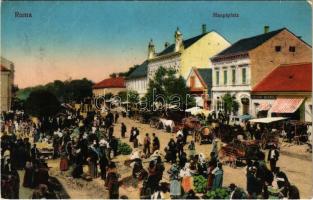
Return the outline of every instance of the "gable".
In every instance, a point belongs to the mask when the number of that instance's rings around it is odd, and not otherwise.
[[[192,68],[189,75],[188,76],[187,80],[186,78],[186,83],[187,87],[192,87],[191,82],[194,82],[193,88],[206,88],[207,86],[205,82],[201,76],[200,75],[198,71],[198,69],[194,68]],[[191,80],[194,79],[193,81]]]

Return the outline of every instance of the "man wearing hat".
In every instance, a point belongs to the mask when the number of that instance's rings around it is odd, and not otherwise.
[[[276,163],[278,160],[279,156],[279,152],[276,147],[275,145],[271,145],[268,155],[268,160],[270,163],[270,167],[272,172],[274,171],[276,167]]]

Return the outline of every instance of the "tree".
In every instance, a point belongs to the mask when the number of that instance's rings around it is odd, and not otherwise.
[[[63,82],[59,80],[56,80],[45,85],[41,85],[33,87],[22,89],[17,92],[17,98],[21,99],[22,100],[26,100],[29,96],[31,92],[38,90],[46,90],[50,92],[56,96],[60,102],[70,102],[74,101],[76,102],[80,102],[84,101],[84,99],[92,97],[92,85],[93,85],[92,81],[88,80],[85,77],[84,79],[76,80],[68,80]]]
[[[231,112],[236,113],[238,112],[239,108],[239,104],[236,100],[234,96],[232,96],[228,93],[226,94],[222,97],[222,98],[224,106],[225,112],[225,114],[230,114]]]
[[[157,71],[153,79],[149,81],[148,89],[147,93],[145,97],[151,107],[156,102],[163,105],[168,104],[174,104],[178,106],[182,110],[187,107],[194,106],[195,102],[194,98],[189,95],[189,90],[186,86],[185,79],[181,76],[177,76],[177,72],[173,69],[165,69],[164,67],[160,67]]]
[[[139,100],[139,95],[137,91],[129,90],[127,91],[120,91],[118,94],[119,99],[120,97],[121,102],[125,102],[127,101],[131,104],[133,105],[139,102],[140,98]]]
[[[35,116],[41,119],[56,115],[60,109],[60,103],[54,94],[46,90],[34,90],[36,91],[31,92],[25,103],[25,112],[30,115]]]
[[[115,73],[113,73],[111,74],[110,75],[111,78],[116,78],[117,76],[117,74]]]
[[[92,87],[93,83],[91,81],[84,78],[85,79],[79,80],[72,80],[68,82],[65,82],[65,96],[64,100],[67,102],[75,101],[76,102],[83,102],[85,98],[88,98],[92,96]]]

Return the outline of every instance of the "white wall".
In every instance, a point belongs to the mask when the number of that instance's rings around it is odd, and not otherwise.
[[[228,93],[235,96],[239,104],[239,115],[243,114],[243,109],[241,101],[241,98],[246,97],[250,100],[249,105],[249,112],[251,115],[252,109],[252,105],[250,91],[251,93],[251,83],[250,85],[251,80],[250,59],[248,58],[242,58],[236,60],[217,62],[213,62],[212,73],[212,82],[213,80],[212,94],[213,108],[216,109],[217,107],[217,96],[221,101],[222,96]],[[246,83],[242,83],[242,68],[246,68]],[[236,70],[235,84],[232,83],[232,69]],[[225,69],[227,72],[227,82],[228,83],[224,84],[224,73]],[[219,84],[217,85],[216,79],[217,79],[216,75],[216,71],[219,71]]]
[[[153,79],[154,75],[159,68],[159,67],[170,68],[174,68],[178,73],[181,66],[181,62],[180,55],[179,55],[168,58],[160,59],[150,61],[148,65],[148,79]]]
[[[305,121],[308,122],[312,122],[312,98],[310,97],[308,98],[307,98],[304,105],[305,105]]]
[[[138,78],[134,79],[126,80],[126,86],[127,90],[131,90],[136,91],[138,92],[140,97],[142,97],[146,94],[148,86],[148,81],[146,77],[141,77],[143,78]]]

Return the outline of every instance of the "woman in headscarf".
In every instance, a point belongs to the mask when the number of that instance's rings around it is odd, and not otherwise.
[[[61,156],[60,163],[60,171],[67,171],[68,169],[68,159],[66,151],[63,145],[63,148],[61,149],[60,158]]]
[[[217,166],[214,160],[211,159],[208,164],[207,175],[208,173],[208,179],[207,177],[208,182],[207,189],[210,190],[211,190],[214,178],[214,176],[212,172],[215,168]]]
[[[150,188],[150,190],[152,193],[155,192],[156,187],[158,186],[158,182],[157,178],[158,179],[156,167],[156,163],[155,160],[151,160],[153,161],[150,161],[148,169],[148,175],[147,184],[147,188]]]
[[[92,178],[96,178],[98,175],[97,160],[98,162],[99,156],[99,152],[97,148],[95,141],[94,144],[90,146],[89,157],[87,158],[89,170],[89,173]]]
[[[172,199],[175,199],[180,197],[181,195],[181,177],[179,175],[179,169],[177,165],[175,164],[174,163],[168,172],[170,177],[170,194]]]
[[[177,155],[176,156],[177,152],[177,146],[173,138],[171,138],[168,144],[168,152],[167,152],[169,159],[171,162],[172,163],[176,163]]]
[[[111,162],[109,165],[108,169],[108,173],[106,181],[106,185],[109,191],[109,199],[118,199],[119,197],[119,186],[117,170],[116,166],[114,162]]]
[[[190,168],[190,163],[186,163],[183,169],[181,169],[179,175],[182,179],[182,186],[185,193],[186,193],[192,189],[193,189],[193,179],[191,175]]]
[[[212,186],[212,190],[213,189],[221,188],[223,183],[223,173],[222,164],[220,163],[218,163],[218,165],[212,172],[213,175],[214,173],[214,178]]]
[[[23,182],[23,187],[27,187],[30,188],[32,187],[33,171],[34,173],[33,168],[33,166],[31,161],[29,160],[26,162],[25,171]]]
[[[105,180],[106,176],[106,171],[108,170],[106,170],[109,163],[106,152],[106,146],[102,145],[100,147],[100,158],[99,162],[101,173],[101,179],[104,180]]]
[[[197,164],[198,174],[203,176],[203,177],[207,178],[207,163],[205,157],[203,153],[200,153],[199,156],[198,162]]]

